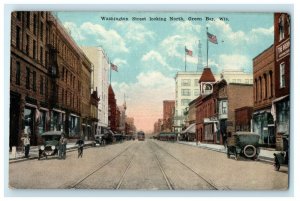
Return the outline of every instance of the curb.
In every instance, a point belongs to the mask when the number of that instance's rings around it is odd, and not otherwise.
[[[188,145],[186,146],[191,146],[204,149],[218,152],[223,153],[224,153],[225,155],[226,151],[218,149],[208,147],[202,146],[193,145],[184,143],[176,142],[179,144]],[[257,161],[266,163],[273,164],[274,162],[274,158],[271,158],[263,156],[259,156],[257,160]]]
[[[26,158],[22,157],[11,159],[9,159],[9,164],[14,163],[15,163],[31,160],[38,159],[38,156],[34,156],[32,157]],[[66,152],[72,152],[77,150],[77,146],[72,146],[74,147],[70,147],[66,149]],[[84,147],[93,147],[93,143],[88,143],[90,144],[85,144]]]

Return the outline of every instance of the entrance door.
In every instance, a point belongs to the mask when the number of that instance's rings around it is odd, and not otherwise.
[[[19,126],[20,104],[20,96],[15,94],[10,93],[10,117],[9,122],[10,128],[9,145],[10,151],[12,147],[13,146],[19,146],[18,138],[19,132]]]

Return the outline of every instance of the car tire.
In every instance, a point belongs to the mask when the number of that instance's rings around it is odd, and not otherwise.
[[[256,154],[256,147],[252,145],[246,145],[243,150],[244,155],[249,158],[251,158],[255,156]],[[252,148],[252,152],[248,150],[251,150]]]

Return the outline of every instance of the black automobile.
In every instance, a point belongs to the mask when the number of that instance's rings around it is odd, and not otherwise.
[[[41,136],[43,139],[44,144],[39,146],[39,151],[38,160],[39,160],[43,157],[47,158],[46,159],[50,156],[58,156],[59,142],[60,139],[63,134],[64,136],[64,132],[60,131],[50,131],[43,133]]]
[[[233,135],[228,138],[227,145],[227,155],[230,159],[230,155],[234,155],[237,161],[239,159],[241,155],[247,158],[250,158],[254,160],[257,159],[260,152],[259,141],[260,136],[256,133],[240,131],[233,134]]]

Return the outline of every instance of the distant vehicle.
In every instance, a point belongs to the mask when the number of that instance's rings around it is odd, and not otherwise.
[[[177,139],[177,133],[166,132],[162,132],[160,133],[156,136],[156,140],[157,139],[161,141],[170,141],[175,142]]]
[[[139,131],[137,134],[137,137],[139,141],[144,141],[145,139],[145,133],[143,131]]]

